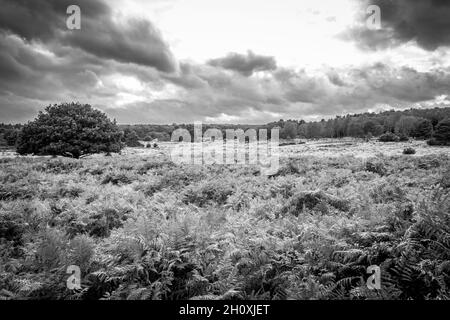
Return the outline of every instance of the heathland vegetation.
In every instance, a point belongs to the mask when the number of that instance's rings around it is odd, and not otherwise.
[[[422,140],[413,143],[422,148],[417,154],[409,142],[387,143],[373,139],[360,145],[376,147],[377,153],[369,157],[354,155],[338,156],[334,144],[325,145],[334,156],[324,152],[313,155],[294,153],[282,156],[280,171],[270,176],[262,175],[258,167],[250,165],[199,165],[175,164],[162,149],[139,155],[125,152],[108,156],[87,154],[98,152],[107,154],[140,137],[140,130],[118,131],[115,124],[85,105],[89,118],[73,112],[76,121],[72,121],[64,107],[48,108],[47,113],[59,111],[53,122],[43,114],[25,126],[10,126],[3,135],[19,147],[33,140],[40,147],[24,153],[47,154],[54,156],[11,156],[0,159],[0,299],[450,299],[450,156],[448,147],[429,146]],[[352,132],[377,135],[384,141],[405,139],[401,135],[432,139],[440,144],[448,144],[448,109],[430,109],[341,118],[321,122],[303,123],[292,121],[277,123],[284,130],[305,130],[309,138],[320,138],[315,133],[340,137]],[[381,287],[377,291],[367,288],[367,266],[376,265],[381,268]],[[67,268],[71,265],[79,266],[81,273],[81,288],[72,290],[67,287]],[[92,128],[107,128],[98,138],[91,139]],[[60,132],[59,140],[46,136],[45,132]],[[399,149],[397,154],[384,153],[386,147]],[[46,148],[44,141],[57,144]],[[321,131],[331,124],[326,134]],[[309,148],[309,141],[301,147]],[[100,120],[98,126],[91,123]]]

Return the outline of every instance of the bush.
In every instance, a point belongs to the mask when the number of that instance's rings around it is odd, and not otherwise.
[[[305,209],[314,209],[319,211],[323,213],[328,211],[328,205],[333,207],[338,210],[346,212],[350,210],[350,202],[347,200],[341,199],[331,195],[327,194],[320,190],[318,191],[309,191],[301,192],[295,195],[289,199],[286,205],[282,208],[281,212],[284,214],[289,213],[298,216]]]
[[[98,110],[93,109],[90,105],[84,105],[77,103],[64,104],[49,106],[45,108],[44,112],[41,111],[35,120],[26,124],[20,133],[17,148],[17,152],[22,155],[28,154],[62,156],[77,158],[91,154],[105,152],[118,152],[123,147],[120,141],[122,134],[115,122],[110,121],[105,114]]]
[[[183,202],[188,203],[192,203],[197,205],[201,207],[207,204],[214,204],[221,205],[225,204],[228,198],[233,192],[234,188],[230,184],[225,181],[221,180],[212,180],[214,181],[202,182],[196,185],[191,185],[187,187],[184,193],[183,198]]]
[[[22,236],[27,228],[28,228],[28,224],[22,215],[18,213],[8,213],[0,211],[0,245],[4,241],[11,241],[15,244],[20,244],[22,241]]]
[[[400,139],[396,134],[389,132],[383,134],[379,137],[379,141],[382,142],[396,142],[400,141]]]
[[[415,154],[416,152],[417,151],[413,148],[409,147],[407,149],[406,147],[403,151],[403,154],[408,155]]]
[[[16,143],[19,135],[20,131],[16,129],[9,129],[4,132],[3,137],[5,140],[8,146],[15,146]]]
[[[436,146],[441,145],[441,142],[437,140],[434,138],[430,139],[427,142],[428,145],[432,146]]]
[[[365,165],[365,170],[374,173],[381,175],[379,176],[384,176],[387,172],[387,171],[384,164],[382,162],[375,160],[368,160]]]
[[[139,138],[137,134],[134,130],[127,128],[124,130],[123,141],[128,147],[142,147],[143,145],[139,142]]]
[[[409,137],[408,136],[404,134],[401,134],[398,136],[399,140],[397,141],[404,142],[409,141]]]
[[[65,174],[70,173],[82,167],[84,165],[76,160],[72,160],[68,159],[66,160],[62,160],[58,159],[58,160],[51,159],[51,160],[41,162],[33,166],[33,169],[37,171],[42,172],[57,174]]]
[[[115,173],[111,173],[107,175],[106,175],[102,181],[101,184],[106,184],[111,183],[114,185],[125,184],[129,184],[133,182],[133,180],[127,175],[123,173],[113,174]]]

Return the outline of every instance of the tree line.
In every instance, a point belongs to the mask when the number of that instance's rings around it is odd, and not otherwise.
[[[118,125],[115,120],[111,120],[102,112],[86,104],[72,103],[65,103],[57,105],[50,105],[40,112],[35,120],[24,125],[18,124],[0,124],[0,146],[15,146],[18,154],[37,154],[64,155],[78,158],[89,154],[103,152],[110,153],[119,151],[125,146],[134,147],[143,146],[141,141],[170,141],[172,132],[178,128],[187,129],[194,137],[194,124],[144,125]],[[352,137],[363,138],[379,137],[379,141],[397,141],[406,140],[410,138],[425,139],[432,145],[450,145],[450,107],[445,108],[413,109],[398,111],[393,110],[376,113],[367,113],[339,116],[326,120],[308,122],[295,119],[281,120],[263,125],[239,125],[207,124],[202,126],[203,133],[210,128],[220,129],[225,138],[227,129],[241,129],[245,131],[249,129],[267,129],[267,134],[270,139],[271,128],[280,128],[280,139],[290,139],[301,138],[308,139]]]

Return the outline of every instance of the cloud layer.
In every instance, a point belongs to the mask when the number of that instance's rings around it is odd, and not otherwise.
[[[446,47],[450,46],[450,1],[444,0],[376,0],[358,0],[361,5],[360,13],[364,13],[363,9],[371,5],[378,5],[381,10],[381,18],[382,28],[376,31],[368,29],[365,25],[366,16],[362,14],[359,17],[360,21],[359,25],[351,29],[347,35],[351,39],[357,41],[362,47],[370,49],[382,49],[397,46],[410,41],[415,41],[422,48],[429,51],[433,51],[440,47]]]
[[[436,106],[449,103],[446,97],[450,95],[450,68],[438,61],[432,67],[420,71],[410,65],[395,64],[387,59],[342,67],[323,66],[320,70],[279,65],[274,56],[255,53],[249,49],[246,53],[235,52],[216,57],[212,57],[205,62],[177,61],[161,34],[152,22],[143,18],[124,18],[119,16],[103,1],[79,0],[78,4],[82,9],[82,29],[70,31],[66,27],[66,9],[72,0],[0,0],[0,117],[2,122],[23,122],[34,118],[37,112],[48,104],[69,101],[88,103],[103,110],[122,123],[190,123],[197,121],[243,123],[263,123],[284,118],[318,118],[350,113],[371,111],[383,108],[406,108],[419,105]],[[417,47],[430,51],[447,46],[449,33],[441,32],[449,26],[438,11],[445,15],[449,6],[444,2],[428,0],[407,10],[402,7],[413,2],[401,0],[388,7],[382,7],[382,18],[387,27],[386,31],[370,36],[350,30],[354,34],[352,40],[368,49],[382,50],[412,40],[417,41]],[[436,24],[442,27],[434,34],[430,31]],[[417,18],[419,10],[423,10],[425,19]],[[368,44],[370,37],[375,37],[377,42]]]
[[[226,57],[214,59],[209,60],[209,65],[221,67],[223,68],[236,71],[246,76],[251,76],[254,72],[261,71],[265,71],[272,70],[276,69],[276,62],[274,57],[259,55],[254,54],[252,51],[248,51],[246,56],[242,54],[236,53],[229,53]]]

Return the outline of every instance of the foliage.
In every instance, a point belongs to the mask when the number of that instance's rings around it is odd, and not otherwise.
[[[409,147],[407,149],[406,147],[403,151],[403,154],[408,155],[415,154],[416,152],[417,151],[413,148]]]
[[[200,167],[172,164],[166,157],[140,156],[88,157],[84,159],[13,158],[0,162],[0,285],[0,299],[355,299],[448,299],[450,295],[450,210],[449,175],[450,159],[447,154],[407,157],[395,156],[380,155],[367,161],[350,155],[333,158],[299,157],[283,160],[280,174],[269,177],[261,175],[257,167],[225,165]],[[82,271],[81,290],[70,290],[66,288],[67,265],[79,265]],[[367,267],[375,264],[381,267],[381,290],[370,290],[366,287]],[[75,197],[70,190],[81,190]]]
[[[390,132],[388,132],[383,134],[379,137],[379,141],[384,142],[395,142],[400,141],[400,140],[399,136]]]
[[[416,125],[412,135],[416,138],[422,139],[426,139],[430,138],[433,132],[433,126],[431,121],[427,119],[423,119],[418,121]]]
[[[127,128],[124,130],[123,141],[127,147],[142,147],[143,145],[139,142],[139,138],[135,131],[131,129]]]
[[[434,145],[450,145],[450,118],[446,118],[438,123],[434,132],[432,142],[429,144]]]
[[[51,105],[45,108],[43,112],[41,111],[35,120],[26,124],[21,130],[17,147],[17,152],[22,155],[26,154],[45,155],[57,155],[78,158],[95,153],[105,152],[107,153],[120,151],[122,146],[120,142],[121,134],[115,122],[110,121],[105,114],[98,110],[93,109],[90,105],[85,105],[77,103],[65,103],[58,105]]]

